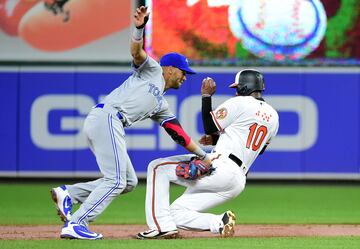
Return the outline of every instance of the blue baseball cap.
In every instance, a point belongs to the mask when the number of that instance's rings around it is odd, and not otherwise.
[[[196,74],[196,72],[189,67],[188,59],[183,55],[175,52],[171,52],[164,55],[160,60],[160,65],[163,66],[172,66],[184,71],[188,74]]]

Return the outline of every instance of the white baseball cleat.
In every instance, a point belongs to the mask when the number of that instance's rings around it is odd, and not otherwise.
[[[95,240],[102,239],[104,235],[93,232],[92,232],[86,227],[82,225],[78,224],[74,222],[65,222],[64,226],[61,231],[60,238],[67,239],[78,239],[91,240]]]
[[[72,212],[72,203],[71,198],[66,187],[64,186],[59,186],[61,187],[54,188],[50,191],[52,199],[54,202],[56,206],[58,213],[58,214],[63,222],[68,221],[70,220]]]
[[[236,218],[235,214],[231,211],[226,211],[223,216],[222,219],[222,225],[219,230],[220,236],[224,238],[227,237],[231,237],[234,235],[235,231],[235,222]]]
[[[165,232],[161,232],[157,230],[149,230],[144,232],[138,233],[136,237],[139,239],[173,239],[178,237],[178,231],[176,230],[169,231]]]

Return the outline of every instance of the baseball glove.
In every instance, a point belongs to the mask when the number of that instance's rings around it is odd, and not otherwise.
[[[203,163],[200,159],[196,158],[188,162],[181,162],[177,165],[176,170],[176,175],[185,179],[189,180],[193,180],[197,179],[202,176],[210,174],[210,173],[215,169],[210,166],[210,167]]]

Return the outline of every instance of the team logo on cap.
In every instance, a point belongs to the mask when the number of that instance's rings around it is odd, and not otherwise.
[[[216,113],[216,118],[222,120],[220,119],[224,119],[227,115],[227,110],[226,108],[223,108],[219,109]]]

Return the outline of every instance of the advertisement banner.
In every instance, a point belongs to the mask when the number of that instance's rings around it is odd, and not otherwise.
[[[130,24],[134,1],[128,0],[61,0],[57,1],[47,0],[0,0],[0,61],[42,61],[99,62],[127,62],[131,60],[128,50],[130,35]]]
[[[159,58],[166,53],[173,51],[180,52],[200,65],[214,65],[218,63],[224,65],[295,65],[314,65],[318,66],[331,65],[360,65],[360,54],[358,38],[360,34],[360,2],[355,0],[347,1],[317,0],[201,0],[182,1],[161,0],[145,0],[151,11],[150,19],[146,29],[146,51]],[[177,9],[173,13],[170,9]]]
[[[40,68],[18,71],[0,70],[0,87],[4,97],[1,100],[2,106],[7,108],[7,115],[2,115],[0,149],[2,155],[0,159],[0,175],[7,175],[86,176],[99,174],[95,159],[87,145],[82,132],[83,122],[89,110],[105,96],[118,86],[130,75],[130,71],[108,70],[55,69],[44,70]],[[264,154],[259,156],[251,168],[249,177],[273,176],[296,177],[316,176],[321,177],[348,177],[360,179],[359,139],[360,109],[360,72],[355,70],[344,71],[335,73],[333,69],[324,71],[294,69],[280,71],[259,69],[264,72],[266,88],[264,98],[279,112],[280,126],[277,136]],[[198,140],[203,133],[201,114],[201,100],[200,89],[202,78],[211,77],[217,82],[217,91],[213,99],[213,108],[235,94],[228,86],[234,79],[236,68],[222,71],[204,68],[197,75],[189,75],[184,85],[178,90],[169,90],[165,96],[183,127],[193,139]],[[147,120],[126,129],[126,137],[129,155],[138,174],[145,175],[148,163],[156,158],[187,153],[186,149],[174,143],[157,123]]]

